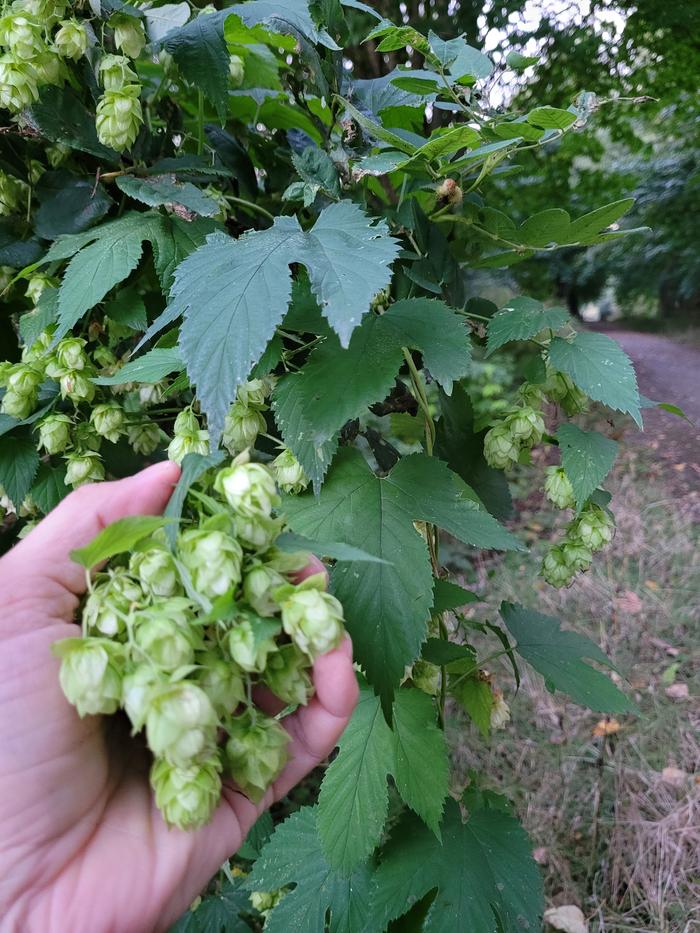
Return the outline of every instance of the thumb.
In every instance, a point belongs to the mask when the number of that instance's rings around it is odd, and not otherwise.
[[[30,587],[33,581],[45,575],[77,595],[85,589],[85,570],[70,559],[70,551],[84,546],[106,526],[125,516],[144,514],[160,514],[165,507],[181,471],[174,462],[166,461],[154,465],[126,479],[82,486],[70,494],[0,561],[0,573],[12,592],[25,580]]]

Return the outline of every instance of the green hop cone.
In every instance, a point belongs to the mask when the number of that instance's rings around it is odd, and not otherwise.
[[[285,578],[275,569],[263,563],[254,563],[245,574],[243,580],[243,596],[245,600],[260,616],[269,617],[275,615],[278,610],[278,605],[273,596],[273,592],[286,582]]]
[[[262,409],[266,408],[265,401],[271,390],[270,377],[263,379],[253,379],[242,383],[237,390],[237,400],[243,407]]]
[[[208,431],[204,430],[200,430],[196,435],[176,435],[169,444],[167,451],[169,459],[179,464],[181,464],[187,454],[194,453],[204,455],[208,454],[210,450],[209,435]]]
[[[146,730],[148,745],[155,756],[165,758],[174,765],[186,767],[197,761],[204,761],[212,755],[216,747],[216,733],[218,722],[214,709],[205,692],[197,685],[186,679],[172,684],[152,696],[146,716]]]
[[[99,482],[105,479],[105,471],[99,454],[94,451],[83,451],[70,454],[66,457],[67,465],[65,483],[76,487],[88,482]]]
[[[47,49],[33,59],[31,63],[40,85],[63,86],[65,79],[65,73],[63,60],[56,52],[50,49]]]
[[[27,194],[29,189],[25,183],[19,179],[0,170],[0,216],[6,216],[17,212],[22,204],[26,201]]]
[[[309,671],[310,667],[308,657],[300,652],[292,643],[281,647],[269,656],[263,675],[263,681],[278,698],[288,704],[294,704],[305,705],[313,694],[314,690],[313,685]]]
[[[86,53],[88,45],[88,36],[86,27],[83,23],[75,19],[69,19],[60,23],[59,28],[54,37],[54,43],[57,53],[64,58],[76,60]]]
[[[127,432],[127,436],[128,442],[135,453],[144,456],[148,456],[154,452],[159,446],[161,438],[161,431],[157,424],[153,423],[147,423],[128,427]]]
[[[99,141],[104,145],[120,152],[131,147],[135,141],[143,121],[143,114],[139,98],[141,86],[135,85],[125,85],[118,90],[106,90],[97,107],[96,114],[96,128]]]
[[[40,368],[36,366],[24,363],[17,363],[10,369],[6,378],[6,384],[9,391],[13,391],[20,395],[35,396],[37,390],[43,379],[43,375]]]
[[[282,888],[275,891],[267,892],[254,891],[249,894],[249,899],[253,908],[266,917],[280,902],[287,892],[287,889]]]
[[[200,428],[200,424],[196,415],[191,408],[188,407],[179,412],[174,423],[174,432],[175,436],[196,434]]]
[[[296,494],[304,490],[309,484],[309,480],[300,464],[290,449],[286,448],[272,461],[271,468],[279,488],[288,493]]]
[[[559,509],[565,509],[574,508],[576,503],[575,494],[572,486],[562,467],[552,466],[546,468],[546,477],[544,487],[544,491],[548,500]]]
[[[112,370],[116,369],[117,359],[114,353],[109,347],[100,344],[94,351],[92,355],[94,363],[102,370]]]
[[[261,673],[265,668],[269,654],[278,650],[273,635],[276,627],[262,621],[253,621],[244,617],[240,617],[226,636],[226,644],[231,657],[236,664],[243,670],[249,673]]]
[[[37,74],[28,62],[16,61],[10,54],[0,57],[0,107],[4,108],[13,113],[17,113],[37,100],[39,93]]]
[[[235,539],[221,531],[200,529],[192,529],[181,533],[178,540],[178,549],[181,560],[189,572],[194,588],[203,596],[213,599],[226,593],[241,582],[243,553],[240,544]]]
[[[593,557],[592,551],[579,540],[566,537],[562,542],[560,546],[564,558],[572,570],[578,572],[586,570],[590,567]]]
[[[140,731],[143,727],[153,698],[168,686],[167,675],[160,671],[150,663],[140,663],[125,674],[122,683],[122,705],[131,722],[134,734]]]
[[[230,715],[239,704],[246,701],[246,686],[240,669],[230,661],[224,659],[218,651],[207,651],[198,655],[197,660],[199,668],[195,676],[197,683],[205,692],[209,698],[218,716],[223,717]]]
[[[571,535],[579,538],[582,544],[594,552],[600,550],[612,541],[615,526],[613,521],[605,510],[593,503],[589,503],[579,517],[572,525],[570,531]]]
[[[109,24],[113,27],[115,46],[127,56],[133,59],[138,57],[146,44],[146,39],[143,25],[140,20],[132,16],[118,14],[111,18]]]
[[[89,370],[90,362],[85,350],[86,342],[83,338],[65,338],[56,345],[51,366],[47,367],[47,374],[53,377],[55,373],[59,376],[66,371],[78,371]]]
[[[247,518],[270,517],[273,509],[279,506],[280,500],[272,474],[264,465],[255,463],[236,463],[219,471],[214,482],[214,487],[223,497],[236,514]]]
[[[162,600],[134,615],[134,643],[146,658],[164,670],[172,671],[194,662],[195,650],[202,645],[201,629],[195,626],[190,601],[180,596]]]
[[[423,659],[419,659],[412,665],[411,675],[411,679],[415,687],[425,693],[431,696],[437,696],[440,691],[440,668],[436,665]]]
[[[123,568],[110,571],[107,576],[97,581],[86,601],[83,610],[83,619],[87,632],[97,632],[103,636],[111,638],[124,633],[126,626],[126,617],[144,600],[144,594],[140,585]]]
[[[125,424],[126,420],[124,411],[115,401],[94,406],[90,416],[90,421],[98,435],[115,444],[121,435],[127,434]]]
[[[26,418],[34,412],[37,402],[37,392],[27,395],[8,389],[2,399],[0,406],[0,413],[22,420]]]
[[[276,519],[265,517],[264,515],[247,517],[237,514],[234,518],[234,527],[237,538],[247,549],[258,552],[265,551],[271,546],[281,532],[284,522],[282,518]]]
[[[544,420],[539,412],[528,406],[523,406],[509,414],[505,419],[504,424],[513,439],[524,446],[531,447],[540,442],[545,431]]]
[[[520,445],[512,436],[508,427],[504,424],[499,424],[490,429],[484,437],[484,455],[487,462],[491,467],[502,470],[506,469],[518,461],[520,450]]]
[[[550,371],[544,387],[544,392],[551,401],[560,405],[569,416],[585,411],[588,405],[588,397],[573,382],[569,376],[557,371]]]
[[[106,91],[117,91],[137,80],[138,76],[131,66],[129,59],[121,55],[108,55],[101,59],[98,71],[102,84]]]
[[[277,721],[258,712],[254,714],[247,712],[232,721],[229,731],[229,737],[225,747],[225,762],[231,774],[243,793],[256,803],[262,799],[266,790],[282,771],[287,760],[287,747],[289,740],[289,735]]]
[[[150,782],[154,791],[156,804],[167,824],[183,830],[192,830],[203,827],[211,818],[221,796],[221,780],[219,774],[222,767],[218,757],[214,756],[207,761],[184,767],[175,766],[162,759],[155,761],[150,771]]]
[[[558,545],[551,548],[545,556],[542,564],[541,573],[545,581],[552,586],[559,588],[567,587],[572,583],[576,575],[576,569],[572,567],[562,546]]]
[[[225,448],[233,455],[253,446],[258,435],[266,431],[266,423],[264,417],[257,409],[246,406],[239,402],[235,402],[226,416],[222,438],[222,442]]]
[[[80,716],[115,713],[120,703],[122,687],[123,647],[107,639],[95,638],[69,638],[57,642],[53,647],[53,651],[61,660],[59,677],[61,686],[68,701],[75,706]]]
[[[129,564],[130,570],[139,580],[144,589],[157,597],[174,597],[182,594],[182,587],[175,561],[171,553],[166,547],[158,545],[144,551],[132,553]]]
[[[87,421],[78,421],[73,430],[73,443],[76,450],[81,451],[87,450],[96,452],[100,450],[102,439],[95,429],[91,422]]]
[[[245,68],[243,60],[240,56],[231,54],[229,60],[229,76],[231,85],[235,88],[240,87],[243,82],[245,72]]]
[[[63,399],[67,398],[77,404],[84,401],[91,402],[95,395],[95,386],[91,379],[81,371],[67,371],[59,378],[59,384],[61,395]]]
[[[33,59],[43,51],[45,47],[40,24],[20,10],[10,12],[0,18],[0,44],[6,47],[17,61],[29,61]]]
[[[312,660],[338,646],[342,640],[344,631],[342,606],[336,598],[329,594],[302,584],[282,600],[281,607],[283,628],[298,648]]]
[[[35,274],[29,278],[25,292],[25,296],[33,303],[36,304],[46,289],[57,287],[58,283],[58,279],[42,274]],[[45,345],[44,349],[49,348]]]

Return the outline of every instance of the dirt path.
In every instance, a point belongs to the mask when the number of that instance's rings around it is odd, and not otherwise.
[[[637,435],[639,442],[651,448],[665,465],[664,473],[668,476],[671,487],[680,494],[694,493],[700,496],[700,351],[662,336],[615,329],[614,326],[597,328],[619,342],[635,364],[641,393],[651,399],[676,405],[682,409],[693,424],[658,409],[647,409],[643,411],[645,434]]]

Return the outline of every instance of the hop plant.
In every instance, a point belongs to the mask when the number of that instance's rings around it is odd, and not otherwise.
[[[122,14],[117,14],[110,19],[110,24],[113,28],[115,46],[127,56],[133,59],[139,56],[146,42],[145,32],[141,21],[133,16]]]
[[[237,400],[232,406],[225,419],[222,442],[226,449],[233,455],[253,446],[259,434],[266,430],[265,419],[258,409],[246,405]]]
[[[87,449],[86,451],[69,453],[66,458],[67,467],[65,480],[66,484],[76,487],[89,482],[99,482],[105,478],[105,471],[99,453]]]
[[[573,415],[585,411],[588,404],[588,399],[584,392],[577,387],[568,375],[553,370],[548,373],[547,381],[544,386],[544,392],[551,401],[559,404],[568,415]]]
[[[127,437],[129,445],[131,446],[135,453],[145,456],[152,454],[159,446],[161,439],[161,431],[155,423],[149,422],[127,427]]]
[[[506,469],[519,460],[520,446],[513,437],[507,425],[501,423],[490,429],[484,437],[484,455],[487,462],[491,467],[498,469]]]
[[[55,287],[58,283],[58,279],[42,274],[35,274],[29,278],[25,292],[26,297],[34,304],[38,302],[41,296],[47,288]]]
[[[106,90],[104,95],[99,101],[96,112],[96,126],[98,138],[102,144],[120,152],[131,147],[135,141],[144,118],[139,98],[141,87],[136,84],[126,84],[117,90]]]
[[[0,106],[13,113],[17,113],[26,107],[30,106],[39,96],[39,90],[37,74],[28,62],[15,59],[11,54],[0,57]]]
[[[75,19],[70,19],[60,23],[59,28],[54,37],[54,43],[56,50],[61,57],[76,60],[86,53],[88,45],[88,36],[86,27],[83,23]]]
[[[26,198],[28,189],[26,184],[19,179],[4,172],[0,171],[0,216],[5,216],[15,213]]]
[[[192,410],[188,408],[179,413],[174,424],[174,436],[168,447],[168,458],[180,464],[188,453],[209,454],[209,436],[208,431],[200,429],[199,421]]]
[[[45,49],[45,45],[40,24],[28,16],[22,10],[16,11],[12,10],[0,19],[0,44],[6,47],[17,61],[31,61]]]
[[[559,509],[565,509],[574,508],[576,503],[575,494],[572,485],[562,467],[551,466],[546,469],[546,477],[544,487],[545,494],[548,500]]]
[[[101,59],[98,70],[101,81],[106,92],[113,91],[119,91],[126,85],[130,85],[138,80],[138,76],[131,66],[129,59],[121,55],[107,55]]]
[[[545,430],[544,420],[539,412],[526,405],[510,413],[506,418],[504,423],[513,439],[528,448],[540,443]]]
[[[545,556],[542,564],[541,573],[545,581],[556,588],[561,588],[569,586],[573,581],[576,575],[576,569],[570,564],[566,553],[560,544],[551,548]]]
[[[90,417],[90,421],[98,435],[114,443],[118,441],[120,436],[126,434],[124,410],[115,402],[101,403],[93,408]]]
[[[231,84],[234,88],[240,87],[243,83],[245,72],[245,68],[243,60],[240,56],[232,54],[229,59],[229,76]]]
[[[222,777],[232,778],[249,798],[258,802],[284,766],[289,735],[280,723],[262,714],[252,703],[255,685],[263,685],[287,704],[307,704],[313,694],[312,665],[316,656],[338,644],[343,632],[342,607],[326,593],[323,573],[296,585],[290,581],[308,561],[308,555],[280,551],[274,543],[285,522],[275,513],[279,500],[271,470],[241,457],[227,467],[206,473],[184,501],[183,528],[171,547],[162,529],[136,543],[130,554],[119,554],[95,578],[82,609],[83,638],[69,639],[57,647],[65,695],[83,715],[115,712],[120,707],[127,713],[134,733],[144,730],[147,744],[154,757],[151,779],[156,803],[168,824],[191,830],[208,821],[220,797]],[[72,429],[74,439],[80,434],[80,452],[69,453],[67,460],[99,455],[84,448],[89,431],[100,441],[92,422],[83,422]],[[197,416],[187,409],[179,417],[178,430],[199,431]],[[82,347],[67,345],[62,352],[73,365]],[[262,524],[265,548],[249,544]],[[247,537],[237,536],[237,521],[249,524]]]
[[[589,503],[579,517],[570,528],[569,534],[578,537],[583,545],[594,552],[600,550],[612,541],[614,533],[614,522],[605,510],[593,503]]]
[[[309,480],[304,472],[303,468],[290,449],[286,448],[272,461],[272,468],[279,488],[288,493],[296,494],[304,490],[309,485]]]

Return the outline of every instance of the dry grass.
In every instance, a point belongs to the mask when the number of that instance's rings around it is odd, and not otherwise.
[[[678,933],[700,930],[700,707],[693,697],[693,653],[700,610],[700,561],[695,527],[700,505],[697,495],[670,497],[637,450],[623,459],[610,484],[619,529],[610,551],[570,589],[556,592],[535,578],[536,559],[510,555],[499,562],[470,567],[459,549],[448,550],[446,556],[468,585],[489,593],[489,603],[473,607],[474,616],[494,618],[500,599],[514,600],[558,617],[564,625],[598,641],[625,676],[642,716],[621,717],[619,732],[602,739],[591,734],[600,717],[569,702],[562,694],[549,695],[537,674],[526,673],[518,698],[512,698],[513,722],[485,745],[458,713],[452,732],[456,764],[465,780],[470,767],[485,772],[491,784],[510,796],[529,831],[545,876],[548,905],[578,904],[589,919],[591,930]],[[520,516],[537,554],[558,531],[537,493],[528,496]],[[513,681],[506,667],[499,666],[492,672],[504,688]],[[522,477],[521,492],[531,489],[536,468]],[[690,698],[673,698],[674,691],[682,691],[689,686]]]

